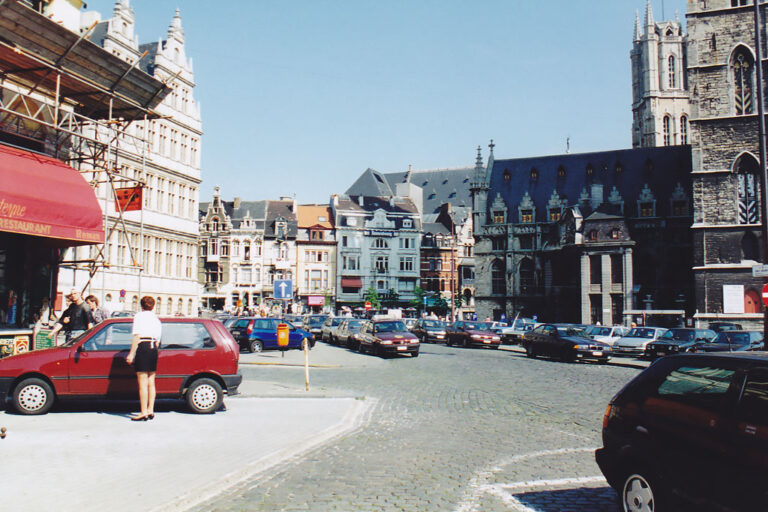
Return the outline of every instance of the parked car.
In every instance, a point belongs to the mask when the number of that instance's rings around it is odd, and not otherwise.
[[[567,362],[573,362],[579,360],[594,360],[604,364],[609,360],[611,353],[611,348],[608,344],[590,339],[585,335],[583,330],[568,324],[543,324],[524,334],[523,345],[529,358],[534,358],[541,355],[560,359]]]
[[[667,355],[685,352],[692,348],[695,344],[700,342],[707,343],[715,339],[717,335],[714,331],[707,329],[681,328],[674,328],[669,330],[656,340],[646,345],[645,358],[653,359]]]
[[[230,330],[232,326],[238,319],[243,317],[239,317],[233,316],[234,317],[230,317],[219,319],[225,327],[229,330]]]
[[[406,328],[406,329],[411,330],[413,326],[416,322],[417,320],[414,318],[403,318],[402,320]]]
[[[711,322],[708,324],[708,328],[716,332],[726,331],[731,330],[744,330],[741,324],[730,322],[720,321],[715,322]]]
[[[494,321],[490,322],[487,322],[488,326],[488,329],[492,332],[496,334],[500,334],[503,329],[509,326],[506,322]]]
[[[258,317],[235,317],[233,323],[227,328],[233,337],[238,344],[241,350],[247,350],[252,353],[261,351],[262,346],[255,340],[250,340],[250,335],[253,329],[254,323]]]
[[[335,329],[335,333],[333,336],[334,342],[348,347],[353,350],[359,350],[359,340],[358,336],[361,329],[366,322],[365,320],[352,318],[343,318],[339,326]]]
[[[768,354],[757,352],[686,354],[660,359],[632,380],[610,401],[604,416],[602,433],[603,447],[596,451],[596,460],[608,483],[618,492],[625,511],[661,511],[690,510],[723,510],[749,512],[768,510],[768,487],[764,484],[768,470],[768,405]]]
[[[127,318],[135,316],[136,312],[132,311],[113,311],[110,316],[112,318]]]
[[[314,340],[311,333],[302,329],[283,319],[271,318],[257,318],[254,322],[251,332],[248,339],[249,347],[252,347],[254,352],[259,352],[266,349],[303,349],[306,343],[310,349],[314,346]],[[287,324],[289,329],[289,341],[287,347],[282,347],[278,346],[277,331],[278,324]]]
[[[104,321],[80,336],[61,346],[10,356],[0,360],[0,400],[3,404],[10,395],[13,407],[20,413],[28,415],[45,414],[57,400],[89,398],[139,398],[135,368],[125,362],[132,343],[132,320],[127,318],[113,318]],[[191,319],[163,318],[161,343],[159,351],[156,379],[157,398],[184,398],[195,413],[213,413],[222,405],[224,393],[235,395],[243,378],[238,370],[239,351],[233,338],[220,322],[209,319]]]
[[[594,340],[609,344],[613,347],[617,341],[627,334],[629,332],[630,328],[621,325],[615,326],[608,326],[590,325],[585,330],[586,335]]]
[[[497,348],[501,345],[501,336],[491,331],[489,323],[483,322],[471,322],[459,321],[448,325],[445,329],[445,344],[450,347],[454,345],[465,347],[472,347],[477,346]]]
[[[410,329],[411,332],[419,338],[421,342],[427,342],[431,341],[438,342],[444,342],[446,337],[446,323],[442,321],[429,319],[418,319]]]
[[[284,316],[283,314],[283,319],[287,321],[292,325],[298,328],[299,327],[303,327],[303,316],[301,315],[289,314],[285,314]]]
[[[336,334],[338,327],[345,318],[336,316],[338,317],[328,317],[323,323],[321,327],[320,334],[320,339],[325,342],[330,343],[336,343]]]
[[[763,332],[757,331],[745,331],[729,330],[719,332],[716,338],[710,342],[697,343],[689,350],[692,352],[728,352],[751,351],[760,351],[764,350]]]
[[[667,330],[666,328],[652,327],[634,327],[624,336],[617,341],[613,347],[613,354],[639,357],[645,355],[646,346],[664,334]]]
[[[362,327],[358,335],[358,345],[360,353],[369,352],[375,355],[383,356],[394,354],[410,354],[414,357],[417,357],[419,353],[419,339],[411,333],[406,330],[404,323],[400,320],[379,320],[377,321],[367,321]]]
[[[313,314],[311,315],[306,315],[302,318],[302,322],[301,326],[303,329],[312,333],[315,340],[321,339],[322,331],[322,327],[324,323],[329,317],[329,315],[319,314]]]
[[[537,324],[535,320],[528,318],[518,318],[513,321],[512,325],[501,329],[500,334],[501,340],[503,344],[519,344],[522,340],[523,335],[534,328]]]

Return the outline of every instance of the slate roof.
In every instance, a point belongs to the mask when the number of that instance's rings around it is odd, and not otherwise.
[[[355,195],[388,197],[395,196],[394,187],[391,187],[384,175],[378,171],[368,168],[361,175],[345,193],[347,196]]]
[[[254,229],[263,231],[265,227],[266,214],[268,201],[241,201],[238,208],[234,208],[234,201],[221,201],[223,207],[226,213],[230,218],[234,229],[240,229],[240,226],[247,213],[254,222]],[[205,218],[210,202],[203,202],[199,203],[200,217]]]
[[[432,213],[437,212],[442,204],[450,203],[455,207],[462,206],[471,207],[470,179],[475,167],[462,167],[451,169],[419,170],[410,170],[410,182],[423,189],[423,205],[424,213]],[[409,173],[408,171],[383,174],[393,191],[398,183],[404,183]]]
[[[395,198],[394,205],[390,205],[390,197],[363,196],[363,207],[358,203],[360,195],[351,195],[349,196],[340,196],[337,208],[337,210],[358,211],[372,212],[377,210],[382,209],[388,212],[418,214],[418,210],[415,204],[409,198]]]
[[[509,218],[516,223],[518,218],[517,208],[527,191],[536,207],[536,222],[547,222],[547,206],[553,191],[557,190],[561,200],[567,199],[567,206],[579,205],[579,198],[585,186],[590,193],[590,184],[603,184],[603,200],[607,202],[608,197],[615,185],[623,200],[625,216],[638,217],[637,200],[646,182],[656,199],[656,216],[663,217],[670,215],[670,196],[679,182],[691,205],[692,191],[690,172],[692,167],[690,146],[672,146],[665,147],[641,148],[598,152],[512,159],[495,160],[490,174],[487,207],[489,214],[495,198],[500,194],[509,209]],[[588,165],[594,170],[591,179],[587,174]],[[564,170],[563,176],[559,175],[559,168]],[[588,207],[584,216],[592,212]],[[537,179],[532,175],[535,168]]]
[[[269,200],[267,203],[267,218],[265,224],[264,237],[274,237],[276,234],[276,220],[281,217],[287,221],[287,229],[286,238],[295,238],[298,230],[297,225],[297,218],[295,212],[292,211],[293,205],[293,201],[279,201]]]

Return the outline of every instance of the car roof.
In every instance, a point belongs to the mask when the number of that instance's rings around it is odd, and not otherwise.
[[[207,323],[214,322],[221,323],[220,319],[192,317],[175,317],[172,316],[168,317],[158,317],[162,323],[196,323],[203,322]],[[103,320],[105,321],[99,323],[99,325],[109,323],[133,323],[134,318],[130,317],[114,317]]]
[[[710,352],[690,354],[684,354],[672,356],[670,357],[679,357],[700,358],[717,360],[718,359],[727,359],[746,360],[763,363],[768,363],[768,352],[760,352],[757,351],[753,352]]]

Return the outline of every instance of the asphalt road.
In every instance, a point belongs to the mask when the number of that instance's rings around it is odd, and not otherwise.
[[[268,511],[469,511],[614,512],[618,510],[616,495],[606,484],[594,461],[593,450],[599,446],[602,416],[608,400],[643,367],[630,360],[617,360],[617,364],[564,363],[540,359],[530,360],[518,351],[450,348],[440,345],[423,345],[419,358],[399,357],[386,360],[319,343],[311,353],[310,392],[304,390],[303,358],[297,350],[284,356],[273,352],[241,356],[244,396],[352,396],[374,402],[368,421],[360,428],[297,459],[283,463],[197,506],[194,510],[205,511],[263,510]]]

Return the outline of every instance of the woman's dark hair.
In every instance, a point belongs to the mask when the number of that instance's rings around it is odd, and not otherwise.
[[[151,311],[154,307],[155,303],[155,299],[153,297],[149,296],[145,296],[141,298],[140,303],[141,307],[143,311]]]
[[[99,303],[98,298],[94,295],[90,295],[85,298],[86,303],[87,302],[94,302],[98,307]]]

